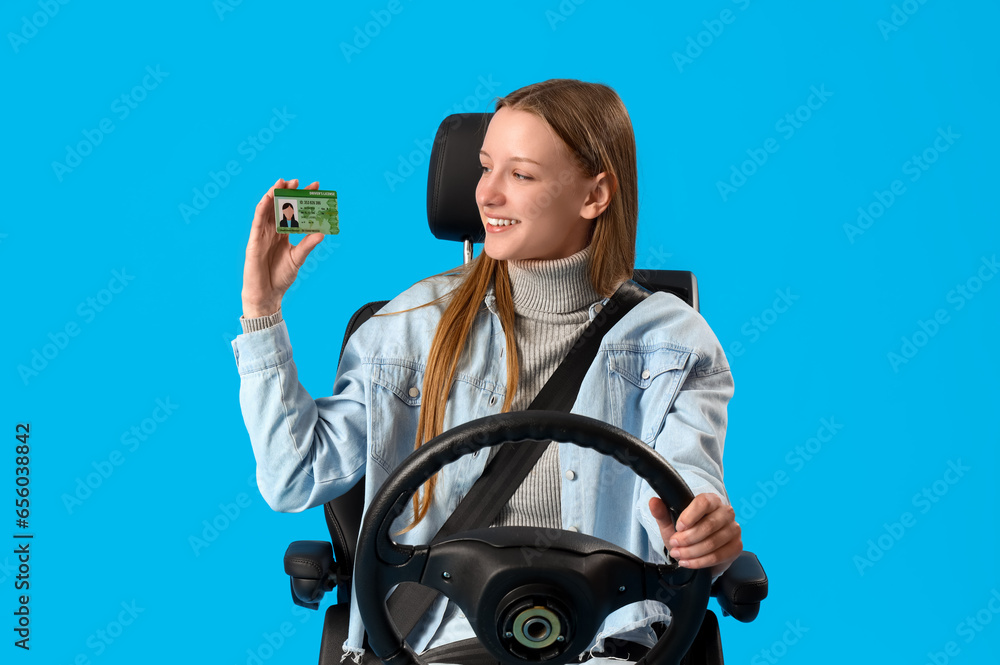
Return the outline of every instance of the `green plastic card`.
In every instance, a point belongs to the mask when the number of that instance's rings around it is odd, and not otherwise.
[[[339,224],[336,191],[328,190],[284,189],[274,189],[276,228],[277,233],[306,233],[319,232],[327,234],[339,234]]]

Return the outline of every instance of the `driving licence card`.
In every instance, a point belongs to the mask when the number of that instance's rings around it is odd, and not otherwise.
[[[319,232],[327,234],[339,234],[339,224],[336,191],[328,190],[286,189],[274,189],[273,193],[274,197],[276,228],[277,233],[306,233]]]

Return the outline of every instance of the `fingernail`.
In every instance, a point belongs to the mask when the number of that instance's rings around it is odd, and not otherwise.
[[[676,530],[678,531],[682,530],[686,528],[686,526],[683,522],[679,521],[677,521],[676,526]]]
[[[669,542],[669,545],[671,548],[679,546],[679,542],[676,538],[672,538]]]

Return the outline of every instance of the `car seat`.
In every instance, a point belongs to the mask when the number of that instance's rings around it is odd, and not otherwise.
[[[352,576],[364,502],[364,477],[351,490],[324,505],[324,513],[332,541],[297,541],[290,544],[284,556],[284,571],[289,575],[293,603],[317,611],[324,594],[336,589],[338,601],[326,610],[319,660],[320,665],[335,665],[341,662],[342,646],[347,634]],[[478,152],[482,145],[491,113],[464,113],[449,115],[439,126],[430,157],[427,190],[427,215],[432,234],[439,239],[463,242],[465,262],[472,260],[473,242],[483,241],[484,232],[474,194],[481,172]],[[716,598],[724,616],[731,616],[742,622],[752,621],[758,614],[760,602],[767,596],[768,582],[760,563],[753,553],[745,551],[712,586],[711,595]],[[649,290],[672,292],[697,311],[699,307],[697,280],[689,271],[636,269],[632,279]],[[706,613],[699,632],[682,663],[686,665],[723,665],[718,619],[710,608]],[[348,323],[341,352],[352,334],[388,301],[366,303],[357,310]],[[368,652],[363,664],[380,662],[372,653]]]

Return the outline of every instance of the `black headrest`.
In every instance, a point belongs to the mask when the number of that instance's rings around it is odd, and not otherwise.
[[[485,234],[475,196],[475,191],[481,175],[479,151],[482,147],[488,125],[494,113],[463,113],[450,115],[440,124],[435,137],[429,164],[427,198],[427,213],[430,230],[436,238],[446,240],[484,242]]]

